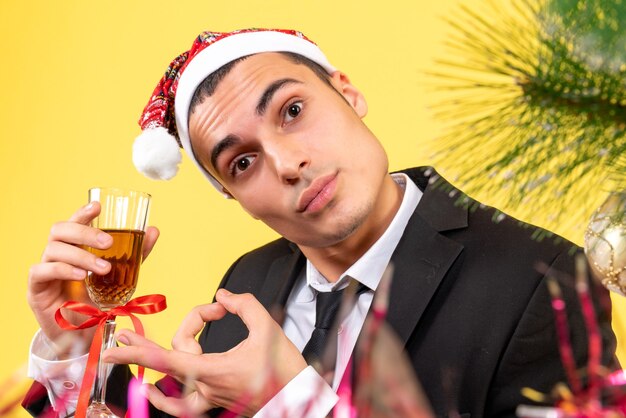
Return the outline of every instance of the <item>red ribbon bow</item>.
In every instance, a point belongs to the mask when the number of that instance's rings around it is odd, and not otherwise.
[[[76,417],[81,418],[85,417],[92,386],[94,382],[100,355],[104,327],[107,319],[113,319],[117,316],[129,316],[137,333],[144,337],[144,330],[140,320],[134,314],[154,314],[162,311],[167,307],[165,295],[153,294],[139,297],[131,300],[126,304],[107,311],[102,311],[90,305],[81,302],[71,301],[66,302],[55,312],[55,320],[61,328],[68,330],[76,330],[89,328],[97,325],[97,329],[92,341],[89,352],[87,364],[80,391],[76,412]],[[87,320],[78,325],[73,325],[63,317],[62,308],[90,316]],[[138,366],[138,380],[143,381],[144,367]]]

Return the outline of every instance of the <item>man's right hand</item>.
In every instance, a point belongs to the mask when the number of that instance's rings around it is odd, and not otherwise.
[[[82,246],[105,249],[112,245],[112,237],[101,230],[89,226],[90,222],[101,212],[99,202],[93,202],[81,208],[67,221],[54,224],[51,229],[47,245],[44,250],[40,263],[32,266],[29,273],[27,300],[44,334],[54,343],[58,358],[66,358],[70,353],[70,349],[75,343],[67,344],[69,333],[59,327],[54,318],[55,313],[62,304],[70,299],[91,304],[85,289],[84,280],[89,270],[103,275],[111,269],[110,263],[83,249]],[[148,227],[143,244],[143,258],[147,256],[152,249],[159,235],[158,228]],[[88,349],[94,330],[71,331],[71,337],[80,339],[83,343],[84,351]],[[65,316],[74,323],[80,321],[79,314],[70,315]]]

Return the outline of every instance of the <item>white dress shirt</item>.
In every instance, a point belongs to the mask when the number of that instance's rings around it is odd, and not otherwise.
[[[305,275],[299,278],[286,304],[286,313],[283,329],[287,337],[302,351],[314,330],[316,296],[318,292],[327,292],[346,287],[352,278],[366,286],[368,290],[360,294],[354,306],[338,328],[337,358],[334,377],[331,387],[310,365],[293,379],[254,416],[258,418],[266,418],[278,416],[295,416],[311,418],[325,417],[338,401],[336,393],[373,299],[374,293],[409,220],[421,199],[422,193],[412,181],[403,173],[391,175],[397,184],[405,190],[401,206],[387,229],[365,254],[340,276],[337,282],[331,283],[307,260]],[[67,412],[72,412],[75,408],[79,384],[86,364],[86,355],[72,360],[59,361],[51,357],[44,334],[38,331],[31,345],[28,374],[47,388],[52,404],[56,407],[55,399],[63,390],[69,398]]]

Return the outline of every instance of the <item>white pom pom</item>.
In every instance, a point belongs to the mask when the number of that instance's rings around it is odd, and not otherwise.
[[[152,179],[163,180],[169,180],[175,176],[182,158],[179,146],[175,138],[170,134],[166,128],[159,127],[154,129],[145,129],[135,140],[133,147],[133,162],[138,171]]]

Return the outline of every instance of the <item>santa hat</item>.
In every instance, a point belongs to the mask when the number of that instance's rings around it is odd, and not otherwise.
[[[293,30],[263,29],[245,29],[226,33],[212,32],[203,32],[197,37],[189,51],[183,53],[173,60],[155,89],[139,120],[142,131],[133,144],[133,162],[138,170],[149,178],[168,180],[176,175],[181,158],[179,147],[183,148],[191,159],[221,193],[223,187],[202,167],[193,154],[190,141],[187,123],[190,103],[197,87],[206,77],[226,64],[240,57],[263,52],[290,52],[299,54],[317,63],[330,73],[335,71],[319,48],[301,33]]]

